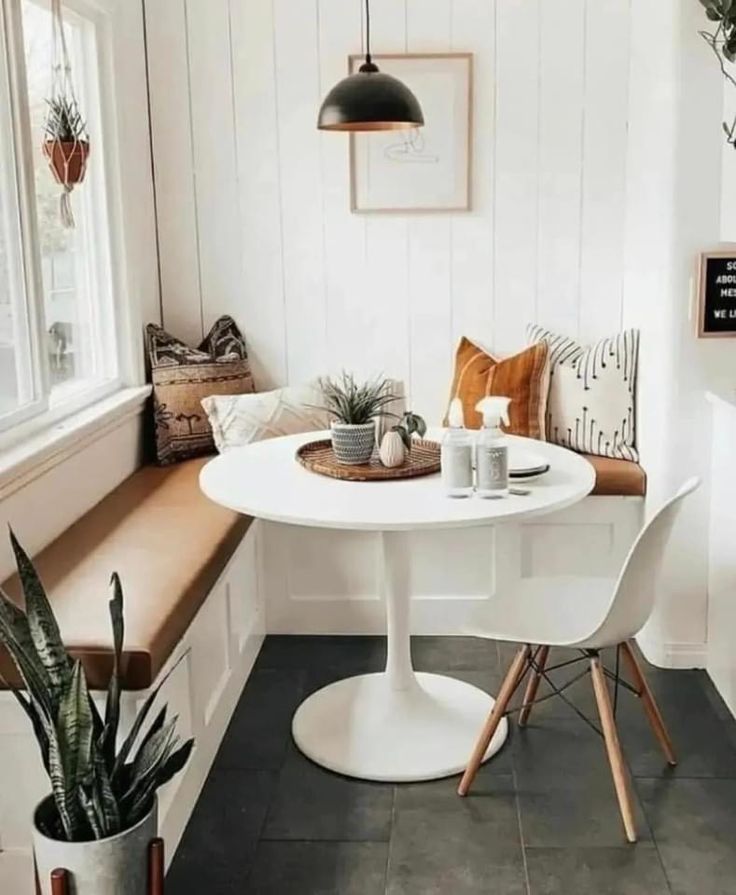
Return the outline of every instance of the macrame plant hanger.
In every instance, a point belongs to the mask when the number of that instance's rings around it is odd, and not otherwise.
[[[62,188],[60,199],[60,216],[64,227],[72,229],[75,225],[71,202],[71,194],[74,188],[84,180],[90,148],[87,126],[81,114],[73,83],[71,65],[63,19],[61,0],[51,0],[52,26],[52,64],[50,94],[47,99],[47,112],[44,127],[43,151],[55,180]]]

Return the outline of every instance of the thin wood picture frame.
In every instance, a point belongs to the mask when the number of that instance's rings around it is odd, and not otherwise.
[[[350,133],[349,147],[350,207],[351,213],[368,214],[408,214],[447,213],[468,211],[472,209],[473,118],[473,54],[469,52],[448,52],[444,53],[392,53],[372,55],[373,59],[381,70],[393,75],[392,63],[420,61],[441,67],[443,62],[464,63],[466,83],[462,85],[460,95],[466,108],[461,129],[456,127],[456,139],[462,139],[464,160],[454,168],[455,177],[459,179],[461,185],[452,201],[446,203],[429,201],[425,204],[413,204],[405,203],[398,205],[382,202],[375,205],[368,205],[361,198],[358,157],[361,153],[361,141],[372,140],[374,146],[381,137],[379,133],[362,134]],[[359,54],[351,54],[348,58],[348,72],[355,73],[365,58]],[[415,134],[423,135],[423,129],[412,129],[412,131],[388,131],[394,141],[402,135]],[[432,102],[432,97],[418,95],[423,91],[417,91],[419,102],[425,107]],[[400,70],[397,74],[402,80],[406,77]]]
[[[714,251],[699,253],[698,264],[697,337],[701,339],[724,338],[736,338],[736,317],[733,321],[733,329],[714,330],[708,328],[709,305],[708,284],[710,261],[733,262],[734,292],[736,292],[736,245],[730,250],[721,249]],[[736,294],[733,298],[733,307],[736,312]]]

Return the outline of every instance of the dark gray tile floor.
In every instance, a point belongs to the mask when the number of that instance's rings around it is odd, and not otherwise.
[[[384,640],[370,637],[269,637],[265,642],[167,878],[168,895],[448,895],[736,895],[736,724],[702,672],[647,670],[681,761],[674,771],[665,766],[637,699],[625,692],[618,697],[618,722],[636,793],[640,842],[632,847],[625,843],[602,741],[577,715],[575,709],[556,698],[537,705],[527,730],[514,728],[504,750],[481,770],[470,798],[455,796],[456,779],[396,786],[349,780],[322,770],[303,758],[290,741],[290,721],[295,707],[312,691],[344,676],[382,669],[385,656]],[[416,668],[445,673],[495,692],[514,647],[468,638],[417,637],[412,642]],[[596,717],[588,678],[569,690],[576,708]],[[569,657],[561,651],[551,661]]]

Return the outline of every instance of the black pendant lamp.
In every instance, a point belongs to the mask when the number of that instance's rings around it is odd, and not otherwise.
[[[370,43],[370,15],[369,0],[366,0],[366,57],[358,72],[343,79],[330,90],[323,102],[318,117],[318,129],[349,132],[399,130],[422,126],[424,122],[421,106],[412,91],[398,79],[381,71],[371,60]]]

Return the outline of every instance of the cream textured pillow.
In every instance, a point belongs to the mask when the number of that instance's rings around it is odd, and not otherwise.
[[[218,451],[222,452],[231,448],[274,437],[324,429],[328,429],[330,424],[329,415],[319,407],[323,400],[321,392],[316,385],[309,384],[300,386],[289,386],[268,392],[237,395],[215,395],[202,399],[201,403],[208,417]]]
[[[613,337],[603,339],[591,346],[583,346],[573,339],[550,332],[540,326],[529,325],[527,332],[530,343],[544,341],[549,345],[550,387],[547,408],[547,440],[580,452],[617,459],[639,461],[636,446],[636,383],[638,356],[639,332],[631,328]]]

